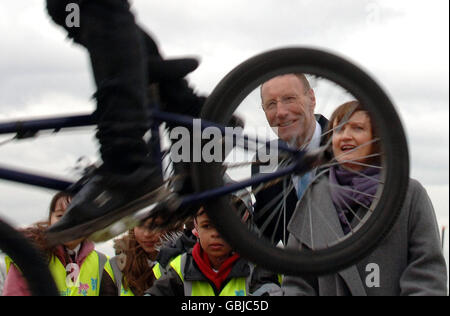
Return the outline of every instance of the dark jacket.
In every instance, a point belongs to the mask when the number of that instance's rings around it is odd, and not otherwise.
[[[258,192],[255,196],[256,201],[254,205],[255,221],[258,228],[261,228],[270,216],[271,212],[266,212],[264,215],[260,214],[262,209],[267,205],[271,204],[276,205],[280,202],[283,197],[284,196],[279,194],[283,191],[283,181]],[[263,230],[263,235],[270,240],[273,240],[273,244],[277,244],[281,241],[283,241],[284,231],[288,231],[286,229],[288,223],[294,212],[298,199],[295,189],[290,192],[286,198],[286,220],[283,225],[283,219],[279,220],[278,216],[274,216],[267,228]],[[324,132],[329,122],[323,115],[316,115],[316,119]],[[259,173],[259,165],[252,165],[252,169],[251,172],[253,176]],[[276,202],[274,197],[278,197]],[[273,236],[274,231],[276,231],[275,235]],[[320,141],[323,143],[324,139]],[[286,237],[289,235],[287,232]],[[278,140],[280,142],[284,141]]]
[[[183,253],[187,252],[193,248],[197,241],[196,237],[192,233],[191,229],[185,229],[180,237],[174,241],[170,241],[162,245],[158,253],[156,260],[161,266],[162,268],[166,268],[170,261],[179,255]]]
[[[218,295],[227,284],[230,281],[235,278],[249,277],[252,270],[249,263],[244,259],[240,257],[234,264],[227,278],[222,284],[220,289],[217,289],[214,284],[205,277],[198,267],[192,255],[192,250],[186,253],[186,264],[183,274],[185,281],[197,281],[208,282],[214,290],[215,294]],[[150,289],[146,291],[146,295],[157,296],[185,296],[184,289],[184,284],[177,272],[171,267],[167,267],[167,273],[157,280]],[[249,287],[249,292],[252,293],[259,289],[266,284],[270,284],[276,287],[279,287],[278,276],[275,274],[256,267],[253,270]]]

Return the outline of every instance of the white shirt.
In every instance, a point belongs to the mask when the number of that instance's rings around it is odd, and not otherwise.
[[[75,263],[78,256],[79,251],[81,247],[81,244],[78,244],[73,250],[66,248],[67,252],[70,256],[75,258]]]

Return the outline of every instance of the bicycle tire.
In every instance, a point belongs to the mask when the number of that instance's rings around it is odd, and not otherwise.
[[[21,271],[28,284],[31,294],[35,296],[57,296],[59,295],[53,278],[48,268],[48,264],[45,263],[38,251],[24,236],[7,223],[0,219],[0,247],[13,261],[17,265]]]
[[[215,223],[220,232],[236,251],[251,261],[273,271],[293,275],[313,274],[318,275],[335,272],[356,262],[368,254],[383,240],[395,223],[404,201],[409,179],[409,156],[405,134],[400,120],[390,99],[379,85],[364,71],[352,63],[334,54],[311,48],[283,48],[260,54],[242,63],[232,70],[215,88],[207,100],[201,114],[202,119],[225,124],[238,105],[249,92],[267,79],[277,75],[297,72],[318,74],[340,85],[350,91],[370,109],[379,129],[380,138],[387,141],[383,145],[383,151],[389,160],[386,170],[386,180],[384,188],[373,215],[354,235],[327,249],[302,252],[278,248],[250,233],[236,216],[229,216],[231,207],[230,200],[224,197],[204,202],[208,214]],[[223,186],[221,163],[206,163],[202,162],[193,164],[193,180],[197,190],[202,191]]]

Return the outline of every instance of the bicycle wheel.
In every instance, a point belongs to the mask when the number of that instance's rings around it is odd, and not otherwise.
[[[239,153],[229,154],[227,160],[193,164],[193,178],[197,190],[203,191],[224,186],[222,173],[234,174],[235,181],[259,177],[262,182],[249,188],[254,201],[258,194],[266,198],[263,207],[255,213],[255,220],[261,220],[261,213],[264,221],[259,223],[257,233],[249,229],[229,210],[233,208],[228,195],[205,203],[205,208],[223,236],[238,252],[253,262],[273,271],[285,274],[323,274],[337,271],[358,261],[376,247],[390,231],[402,207],[409,179],[409,162],[407,144],[401,122],[389,98],[378,84],[365,72],[350,62],[333,54],[309,48],[285,48],[264,53],[245,61],[229,73],[217,86],[208,98],[201,115],[202,119],[225,125],[233,113],[243,116],[245,121],[260,129],[269,118],[265,105],[261,106],[262,84],[283,75],[294,74],[305,74],[315,94],[315,104],[326,108],[319,110],[316,105],[316,113],[328,115],[344,102],[356,100],[362,105],[378,135],[376,139],[357,146],[347,153],[354,152],[374,142],[378,143],[379,149],[377,153],[366,156],[364,161],[375,159],[377,163],[363,163],[359,160],[345,161],[329,154],[333,138],[327,139],[327,135],[338,131],[349,123],[353,113],[347,113],[337,126],[321,135],[322,144],[312,151],[305,143],[296,152],[285,150],[277,153],[278,162],[273,171],[265,171],[267,176],[276,172],[280,174],[278,178],[268,180],[250,172],[259,162],[252,157],[248,162],[250,147],[255,151],[274,137],[269,134],[261,144],[259,136],[251,147],[247,141]],[[344,234],[336,230],[336,214],[331,220],[318,205],[321,201],[311,200],[319,182],[325,182],[322,177],[328,177],[331,167],[345,163],[363,167],[354,169],[378,168],[379,177],[376,184],[376,193],[372,197],[370,203],[346,210],[352,219],[351,232]],[[294,215],[303,218],[310,231],[308,246],[301,250],[292,250],[284,246],[291,229],[287,229],[289,220],[288,207],[290,196],[296,189],[293,179],[309,173],[312,180],[295,207]],[[276,196],[271,196],[266,190],[277,185],[283,188]],[[287,106],[291,102],[288,96],[275,101]],[[278,234],[277,227],[284,228],[280,238],[272,238]],[[325,242],[320,238],[323,234],[334,237]],[[235,172],[234,167],[246,167],[247,171]],[[284,126],[280,125],[275,135],[280,137]],[[312,227],[315,221],[320,222],[318,228]],[[244,156],[248,161],[240,161],[239,156]],[[329,232],[318,232],[319,226],[321,231],[329,228]]]
[[[48,270],[48,266],[41,258],[38,251],[29,243],[25,237],[12,227],[0,219],[0,247],[13,261],[20,269],[29,286],[32,295],[41,296],[58,296],[58,292],[52,276]]]

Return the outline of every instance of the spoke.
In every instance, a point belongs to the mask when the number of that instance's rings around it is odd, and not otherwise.
[[[321,165],[323,166],[321,167],[331,167],[329,166],[339,165],[343,163],[348,162],[374,168],[383,169],[383,167],[376,165],[372,165],[360,163],[354,160],[351,160],[337,161],[334,157],[329,163]],[[363,156],[357,159],[364,159],[378,157],[383,155],[380,153],[375,153],[369,155]]]
[[[339,188],[346,191],[357,193],[367,196],[371,198],[377,199],[377,197],[373,195],[367,193],[352,189],[348,187],[343,186],[335,184],[328,183],[330,187],[334,187]]]
[[[348,112],[341,121],[341,123],[337,125],[338,126],[332,128],[327,131],[323,132],[320,137],[320,139],[323,139],[324,137],[325,136],[335,131],[335,130],[339,130],[346,124],[348,120],[354,112],[354,110]],[[312,139],[302,145],[301,149],[305,149],[310,143],[312,140]],[[330,144],[332,141],[332,137],[330,137],[324,147],[327,148]]]
[[[4,140],[0,142],[0,146],[2,146],[14,141],[14,140],[18,139],[17,136],[14,136],[14,137]]]
[[[370,179],[376,181],[381,184],[384,185],[384,181],[383,181],[380,179],[373,177],[369,176],[365,174],[355,170],[351,170],[352,172],[361,176],[365,178]],[[339,165],[339,163],[335,163],[333,164],[327,165],[328,169],[325,170],[329,170],[329,168],[329,167],[337,165]]]
[[[270,240],[272,244],[274,243],[276,232],[278,231],[277,227],[278,228],[280,222],[281,216],[284,213],[283,210],[285,206],[284,205],[284,199],[283,199],[280,204],[280,210],[278,213],[278,215],[277,220],[275,224],[275,228],[272,233]],[[283,226],[283,238],[284,236],[285,230]]]
[[[353,160],[344,160],[339,162],[341,163],[339,164],[351,163],[349,164],[357,165],[365,167],[379,169],[383,169],[383,167],[381,166],[367,164],[363,163]],[[362,158],[358,158],[358,159],[362,159],[365,157],[360,157]]]
[[[271,200],[271,202],[265,205],[262,209],[258,211],[258,214],[255,214],[255,221],[258,220],[264,216],[270,208],[271,209],[278,201],[278,200],[282,198],[283,192],[281,192]]]
[[[286,202],[287,196],[286,193],[283,197],[283,217],[284,215],[283,222],[283,228],[285,228],[287,227],[286,218]],[[286,245],[286,229],[283,229],[283,245]],[[286,191],[286,178],[283,182],[283,191]]]
[[[381,139],[377,138],[375,138],[365,143],[358,146],[353,149],[335,157],[334,156],[334,160],[336,160],[337,162],[338,158],[339,158],[355,151],[361,148],[369,145],[379,141]]]
[[[293,185],[294,184],[290,185],[287,192],[282,192],[277,195],[268,205],[261,210],[260,214],[258,214],[258,219],[265,215],[270,208],[276,203],[278,203],[277,206],[272,209],[272,214],[275,214],[279,212],[279,210],[282,206],[283,201],[282,198],[284,195],[288,195],[292,191],[294,187]],[[274,215],[273,215],[271,219],[265,221],[263,226],[267,228],[268,223],[270,223]]]
[[[319,211],[317,212],[328,227],[333,233],[337,240],[341,239],[341,237],[339,235],[333,228],[329,223],[329,220],[326,219],[322,211],[316,206],[315,208]],[[310,206],[312,203],[312,199],[310,198],[307,199],[310,201]],[[312,228],[312,224],[310,224],[311,226]],[[312,208],[311,206],[308,207]]]
[[[310,196],[309,195],[307,201],[310,202],[306,205],[308,205],[309,219],[310,224],[310,228],[311,246],[311,247],[313,251],[315,247],[314,246],[313,228],[312,221],[312,215],[311,208],[312,210],[311,204],[312,200]],[[319,212],[320,214],[320,211]]]
[[[267,228],[267,227],[272,221],[276,214],[278,213],[278,219],[275,227],[275,231],[278,226],[279,222],[279,219],[282,213],[283,205],[283,201],[282,196],[286,196],[290,194],[290,193],[294,187],[292,183],[291,183],[288,188],[287,192],[282,192],[275,198],[270,202],[271,206],[275,203],[280,199],[281,199],[278,203],[275,208],[272,209],[272,211],[269,216],[264,222],[264,223],[261,227],[261,231],[264,232]],[[265,206],[264,213],[268,213],[267,212],[271,207],[266,208]],[[271,239],[273,243],[274,236],[274,234]],[[261,216],[263,215],[259,215],[259,219]]]
[[[358,219],[359,222],[363,221],[358,217],[356,213],[348,204],[345,200],[345,199],[338,195],[338,197],[345,205],[347,209],[351,212],[354,217]],[[346,216],[347,225],[348,223],[353,233],[353,228],[350,224],[347,217]],[[353,199],[353,198],[351,199],[355,201],[357,201]]]
[[[280,201],[277,205],[272,213],[270,213],[270,214],[264,223],[260,228],[262,233],[265,232],[268,226],[272,221],[275,216],[279,211],[277,210],[280,209],[282,206],[282,201]]]
[[[321,210],[321,209],[314,204],[312,199],[310,195],[305,193],[304,197],[306,200],[306,205],[309,216],[310,217],[309,222],[310,228],[311,246],[311,250],[314,250],[314,240],[313,233],[312,216],[312,212],[313,208],[314,208],[328,228],[332,231],[337,240],[341,239],[338,234],[333,228],[330,224],[328,219],[326,219]],[[304,230],[307,222],[303,220],[303,225],[302,230]],[[322,171],[321,173],[316,176],[316,178],[320,176],[325,173],[326,173],[326,171]],[[307,190],[311,189],[308,186]]]
[[[329,168],[325,169],[322,169],[321,167],[319,174],[318,172],[310,182],[305,190],[305,192],[307,191],[311,185],[313,183],[321,176],[324,174],[326,174],[329,170]],[[303,194],[305,195],[307,193]]]
[[[287,244],[286,243],[286,228],[285,230],[286,224],[286,200],[287,194],[283,194],[281,204],[281,208],[279,212],[278,211],[278,216],[277,221],[275,225],[275,228],[270,239],[273,244],[275,237],[275,236],[278,229],[277,229],[280,223],[281,217],[282,214],[283,216],[283,245]],[[283,184],[283,192],[286,192],[286,180],[288,179],[284,179]]]
[[[347,197],[351,199],[358,204],[364,208],[372,212],[373,211],[370,206],[367,206],[363,204],[359,201],[353,197],[349,195],[345,194],[345,192],[342,193]],[[362,192],[357,192],[363,194],[370,197],[373,197],[374,200],[379,200],[379,198],[377,197],[366,194],[365,194]],[[356,192],[358,191],[353,191]],[[341,186],[340,188],[342,188]],[[331,187],[331,184],[330,185]]]
[[[258,214],[255,214],[255,220],[257,220],[264,216],[267,212],[268,210],[272,208],[272,206],[276,203],[281,199],[282,199],[285,194],[287,197],[294,188],[292,181],[287,190],[287,192],[283,192],[283,191],[276,195],[271,201],[271,202],[266,205],[260,210],[259,210]],[[255,190],[253,190],[252,193],[256,196]]]
[[[289,176],[283,176],[279,178],[277,178],[275,179],[266,183],[263,183],[259,184],[256,188],[252,190],[252,193],[255,195],[260,192],[260,191],[268,188],[269,187],[277,184],[285,178]],[[277,168],[285,166],[283,165],[288,165],[289,161],[281,161]],[[283,194],[283,192],[280,193]]]

